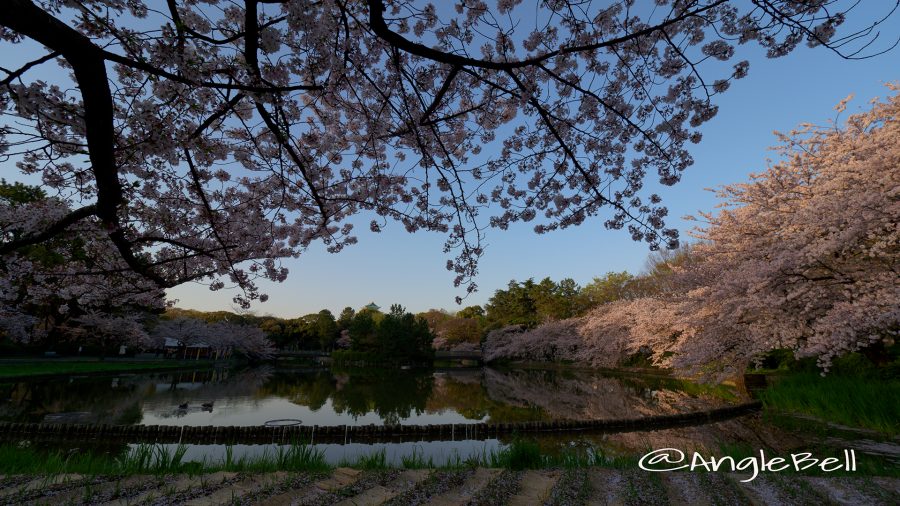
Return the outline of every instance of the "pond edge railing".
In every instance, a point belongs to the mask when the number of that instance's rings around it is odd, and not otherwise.
[[[622,419],[540,421],[536,422],[414,425],[404,425],[314,426],[304,425],[282,426],[203,426],[147,425],[69,424],[0,422],[0,439],[10,440],[37,439],[73,439],[81,441],[93,439],[134,443],[236,444],[251,443],[305,444],[371,441],[437,441],[487,439],[502,435],[555,432],[625,432],[663,429],[722,421],[760,411],[763,405],[759,400],[741,404],[693,412]]]

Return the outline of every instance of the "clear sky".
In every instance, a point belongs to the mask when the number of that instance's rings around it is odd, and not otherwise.
[[[734,83],[726,93],[717,97],[718,115],[702,127],[703,142],[690,148],[695,161],[677,185],[657,190],[670,210],[667,225],[680,229],[684,239],[692,224],[680,218],[701,210],[712,210],[717,202],[707,188],[746,180],[749,173],[764,170],[767,158],[775,155],[767,149],[777,142],[772,131],[788,131],[801,122],[824,123],[835,117],[834,105],[852,92],[856,96],[847,113],[866,108],[869,99],[889,93],[883,83],[900,80],[900,48],[870,60],[848,61],[825,49],[801,47],[783,59],[768,60],[757,47],[747,46],[738,47],[735,60],[748,59],[751,63],[749,76]],[[270,301],[253,305],[254,313],[293,317],[325,309],[338,313],[344,306],[360,307],[372,301],[384,307],[397,302],[414,312],[435,308],[458,310],[453,298],[464,295],[464,288],[453,288],[453,274],[444,268],[448,257],[442,251],[444,235],[424,232],[408,234],[400,224],[390,222],[382,234],[369,233],[366,220],[359,220],[356,227],[359,243],[333,255],[317,244],[298,258],[284,261],[291,273],[284,283],[261,282],[262,291],[270,295]],[[507,231],[487,229],[487,246],[476,280],[479,291],[469,296],[462,305],[483,304],[496,289],[504,287],[511,280],[550,277],[555,280],[570,277],[582,285],[607,271],[640,271],[648,253],[646,244],[632,241],[626,231],[605,230],[602,215],[576,227],[543,235],[533,234],[533,224],[515,224]],[[206,310],[232,310],[232,291],[211,292],[202,284],[187,284],[168,291],[169,298],[178,299],[178,307]],[[859,19],[870,21],[889,10],[891,2],[865,2]],[[895,15],[880,29],[883,33],[882,47],[900,35],[900,15]],[[3,178],[24,180],[6,169]]]
[[[866,108],[869,99],[888,94],[884,83],[900,80],[900,50],[868,60],[848,61],[828,51],[803,47],[786,57],[770,61],[754,49],[749,76],[734,83],[729,91],[719,97],[720,113],[702,128],[703,141],[691,149],[696,163],[686,171],[681,183],[659,190],[670,211],[668,226],[676,226],[684,236],[693,225],[680,217],[702,210],[712,210],[717,201],[706,188],[746,180],[749,173],[765,170],[767,158],[775,156],[768,148],[777,143],[773,131],[788,131],[802,122],[824,123],[836,117],[833,107],[848,94],[855,93],[847,113]],[[459,309],[453,299],[464,291],[452,286],[453,275],[444,268],[447,256],[442,253],[443,235],[420,232],[411,235],[392,222],[382,234],[359,231],[359,243],[335,255],[315,246],[299,258],[285,261],[291,275],[283,284],[266,283],[262,285],[271,298],[267,303],[253,305],[256,313],[295,317],[325,308],[337,313],[345,306],[358,308],[372,301],[384,307],[398,302],[414,313],[432,308]],[[480,261],[479,290],[464,300],[463,305],[483,304],[495,290],[504,287],[511,280],[570,277],[582,285],[608,271],[640,271],[648,253],[646,244],[633,242],[625,231],[609,231],[603,227],[604,218],[598,217],[578,227],[543,235],[533,234],[532,225],[520,223],[506,231],[488,230],[486,255]],[[232,309],[228,291],[212,292],[200,285],[185,285],[169,291],[170,297],[179,299],[178,306],[205,310]],[[896,18],[884,32],[900,34]]]

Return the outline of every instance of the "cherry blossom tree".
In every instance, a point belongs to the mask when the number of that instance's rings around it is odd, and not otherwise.
[[[275,356],[275,347],[262,330],[257,327],[226,322],[208,323],[198,319],[185,317],[160,320],[153,330],[152,335],[154,339],[151,344],[156,347],[163,347],[167,338],[178,342],[180,346],[208,346],[216,356],[227,356],[234,352],[256,359],[267,359]]]
[[[754,42],[772,57],[783,56],[802,44],[823,46],[851,59],[878,53],[876,19],[862,31],[837,32],[857,2],[840,0],[657,0],[652,7],[626,0],[603,6],[564,0],[528,2],[504,0],[491,7],[478,0],[433,4],[403,0],[275,0],[148,2],[137,0],[7,0],[0,12],[0,44],[3,56],[0,107],[6,118],[0,131],[0,151],[26,174],[38,175],[49,193],[65,199],[72,209],[0,245],[0,255],[46,241],[87,220],[96,220],[126,267],[162,288],[203,279],[215,290],[229,281],[243,288],[238,304],[264,298],[254,282],[261,277],[281,282],[287,274],[278,259],[296,256],[317,240],[334,253],[355,242],[352,217],[363,212],[376,232],[395,219],[409,231],[426,230],[447,233],[448,268],[471,292],[486,228],[534,221],[537,233],[576,225],[600,215],[609,229],[622,229],[653,247],[678,245],[678,232],[665,226],[666,207],[643,187],[650,176],[670,186],[692,162],[687,145],[700,141],[699,127],[716,114],[715,97],[748,72],[749,62],[736,59],[736,46]],[[36,77],[39,67],[55,67],[58,80]]]
[[[850,116],[844,124],[806,125],[781,137],[781,161],[752,176],[750,182],[721,187],[716,193],[723,201],[720,212],[700,214],[704,223],[695,234],[704,241],[694,248],[699,261],[684,273],[689,284],[697,287],[688,296],[699,334],[685,346],[689,363],[720,360],[726,363],[744,361],[772,348],[790,348],[800,356],[814,356],[826,371],[834,356],[895,341],[900,331],[900,163],[900,87],[891,84],[892,95],[885,101],[873,103],[871,110]],[[846,99],[835,109],[844,112]]]
[[[659,297],[643,297],[631,300],[621,300],[602,305],[591,310],[585,316],[552,322],[527,330],[520,326],[511,326],[489,333],[484,344],[485,359],[489,361],[500,359],[514,359],[538,361],[572,361],[600,367],[616,367],[635,354],[641,354],[657,365],[672,365],[671,353],[678,349],[695,331],[688,323],[683,313],[684,304],[677,300]]]
[[[340,331],[340,335],[335,344],[336,347],[342,349],[349,349],[352,344],[352,340],[350,336],[350,332],[347,328]]]
[[[0,327],[10,339],[20,342],[43,342],[51,346],[65,339],[90,340],[94,338],[104,340],[117,339],[121,342],[139,343],[145,336],[138,323],[142,317],[162,310],[164,303],[163,291],[144,277],[132,271],[121,258],[96,218],[86,217],[50,239],[5,254],[0,259]],[[36,188],[0,182],[0,236],[10,242],[24,236],[32,229],[46,227],[69,213],[69,207],[60,199],[44,197]],[[103,314],[110,319],[105,324],[99,321]],[[85,329],[91,329],[94,333],[86,334]]]
[[[892,345],[900,334],[900,108],[900,85],[889,85],[893,93],[886,101],[874,101],[871,110],[850,116],[845,122],[820,126],[809,124],[781,136],[780,160],[745,183],[724,186],[716,191],[723,202],[717,212],[700,213],[704,223],[693,232],[700,240],[684,253],[650,269],[643,277],[662,287],[643,290],[654,295],[602,304],[583,317],[555,322],[527,331],[511,326],[489,334],[485,343],[485,359],[572,360],[600,366],[614,366],[632,354],[644,351],[655,364],[714,374],[741,371],[752,361],[772,349],[792,349],[798,357],[815,357],[825,372],[834,358],[853,351]],[[837,107],[839,113],[846,109],[846,100]]]
[[[72,320],[74,325],[70,332],[77,339],[81,342],[88,341],[94,341],[100,344],[101,350],[105,350],[109,344],[126,344],[146,348],[150,342],[150,338],[145,328],[144,315],[135,314],[127,315],[113,315],[106,313],[88,313]]]

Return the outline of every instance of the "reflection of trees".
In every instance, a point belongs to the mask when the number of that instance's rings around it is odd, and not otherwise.
[[[94,377],[73,379],[65,378],[35,379],[0,384],[0,397],[5,401],[0,404],[0,420],[27,422],[42,422],[47,415],[60,414],[58,421],[63,422],[133,424],[141,419],[141,400],[153,395],[154,388],[153,381],[145,377],[135,378],[126,378]]]
[[[274,396],[287,399],[292,403],[310,408],[312,411],[316,411],[322,407],[332,395],[336,387],[336,382],[330,371],[324,370],[315,370],[317,371],[286,374],[275,374],[271,379],[261,386],[256,395],[262,397]]]
[[[573,446],[583,448],[587,446],[601,449],[609,455],[641,455],[649,449],[670,448],[677,448],[687,453],[694,451],[707,455],[718,455],[725,449],[723,443],[754,448],[772,448],[779,452],[795,451],[803,442],[796,436],[756,416],[746,416],[718,422],[660,430],[646,431],[627,431],[599,434],[581,434],[575,437],[570,433],[542,433],[536,439],[544,452],[572,451]],[[515,436],[502,436],[500,440],[505,443],[511,442]]]
[[[365,368],[349,369],[322,370],[313,372],[285,374],[277,374],[260,389],[259,394],[263,396],[272,395],[285,398],[296,404],[308,407],[313,410],[320,409],[330,398],[335,412],[349,414],[355,418],[373,412],[383,419],[385,424],[395,424],[415,413],[420,414],[425,411],[428,398],[432,395],[433,377],[431,371]]]
[[[178,404],[188,401],[206,401],[224,397],[253,394],[271,373],[269,368],[256,368],[234,373],[224,370],[202,370],[185,372],[114,376],[59,377],[4,383],[0,383],[0,420],[27,422],[42,422],[47,415],[58,415],[56,422],[130,424],[140,423],[143,411],[152,410],[164,413],[173,412]]]
[[[239,370],[221,369],[202,371],[195,371],[169,375],[164,383],[165,387],[143,402],[144,409],[162,417],[177,416],[182,413],[175,409],[178,405],[186,402],[192,406],[196,406],[202,403],[222,399],[242,397],[250,398],[255,396],[261,387],[273,374],[273,369],[267,365]]]
[[[428,398],[432,393],[434,380],[432,371],[376,369],[372,369],[355,369],[343,371],[338,374],[345,376],[345,383],[334,391],[332,398],[332,405],[336,412],[349,414],[357,417],[373,411],[383,419],[385,424],[397,424],[403,419],[410,417],[413,411],[418,415],[425,411]]]
[[[60,422],[138,424],[145,412],[160,417],[184,416],[188,411],[178,409],[179,404],[188,403],[191,409],[198,409],[202,402],[240,398],[251,400],[277,396],[317,411],[330,400],[334,411],[355,417],[375,412],[387,424],[399,423],[414,414],[454,411],[470,420],[500,423],[538,420],[619,418],[688,411],[707,408],[722,401],[701,395],[703,391],[675,380],[639,377],[608,377],[586,371],[514,370],[481,369],[435,373],[431,371],[387,369],[315,370],[276,372],[266,366],[243,370],[210,370],[111,377],[54,378],[0,384],[0,420],[42,422],[48,414],[60,414]]]
[[[559,419],[611,419],[691,411],[708,408],[721,402],[708,398],[696,397],[682,391],[677,382],[647,378],[629,378],[609,377],[585,371],[564,371],[514,369],[501,371],[485,367],[483,382],[487,397],[502,405],[538,408]]]
[[[490,398],[482,380],[483,375],[481,371],[474,372],[464,371],[437,375],[434,389],[427,403],[427,410],[432,413],[451,409],[471,420],[482,420],[487,417],[488,421],[505,423],[510,422],[544,420],[549,418],[548,413],[538,407],[510,405]]]

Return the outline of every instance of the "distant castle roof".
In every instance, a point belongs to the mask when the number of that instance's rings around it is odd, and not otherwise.
[[[381,308],[373,302],[372,302],[365,306],[364,305],[364,309],[368,309],[373,311],[377,311]]]

